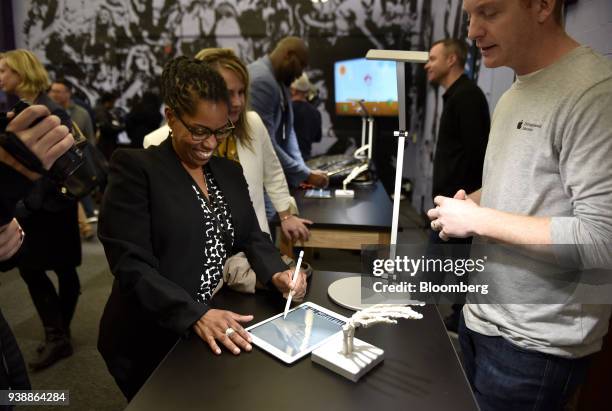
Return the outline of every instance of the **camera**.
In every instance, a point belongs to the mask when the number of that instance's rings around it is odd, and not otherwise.
[[[15,134],[5,131],[10,121],[5,113],[0,113],[0,145],[12,156],[27,168],[42,175],[46,176],[63,188],[61,192],[68,193],[76,198],[80,198],[90,193],[98,184],[96,175],[92,172],[91,167],[84,167],[87,159],[84,153],[79,147],[79,141],[56,160],[49,170],[45,170],[41,162]],[[14,118],[30,105],[21,99],[11,110],[15,113]],[[45,117],[41,117],[32,122],[29,127],[33,127]]]

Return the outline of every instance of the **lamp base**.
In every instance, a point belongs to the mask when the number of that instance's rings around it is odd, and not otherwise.
[[[356,338],[354,338],[354,348],[352,353],[348,355],[342,354],[343,336],[344,335],[340,334],[312,352],[311,358],[313,362],[317,363],[350,380],[356,382],[384,359],[384,350]]]
[[[335,197],[340,198],[354,198],[354,190],[350,190],[336,189],[335,192]]]

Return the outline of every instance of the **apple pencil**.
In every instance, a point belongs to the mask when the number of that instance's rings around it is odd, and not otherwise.
[[[298,259],[296,267],[292,277],[292,282],[295,282],[297,280],[304,252],[301,249]],[[292,298],[292,293],[290,290],[287,300],[284,311],[283,318],[284,320],[286,317],[291,304]]]

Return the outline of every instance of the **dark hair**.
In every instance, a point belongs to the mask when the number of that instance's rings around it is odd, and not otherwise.
[[[433,43],[432,46],[433,47],[438,44],[442,44],[448,54],[455,54],[460,68],[464,67],[467,57],[467,46],[464,41],[452,38],[447,38],[445,39],[439,40]]]
[[[222,102],[230,106],[229,95],[224,79],[219,73],[203,61],[184,56],[180,56],[173,59],[166,63],[164,67],[161,79],[161,92],[164,103],[179,115],[184,113],[194,116],[198,100],[202,99],[217,102]]]

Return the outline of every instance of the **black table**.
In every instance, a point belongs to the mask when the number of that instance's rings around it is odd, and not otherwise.
[[[289,410],[293,411],[332,410],[437,410],[476,410],[477,406],[457,357],[435,306],[425,306],[417,308],[425,317],[421,320],[402,320],[395,326],[379,325],[357,331],[355,336],[385,349],[385,361],[365,375],[358,383],[354,383],[312,362],[309,355],[289,366],[255,347],[252,352],[235,356],[226,351],[218,357],[197,336],[179,341],[129,404],[127,410]],[[256,322],[283,311],[284,304],[277,296],[266,293],[244,295],[224,290],[214,297],[215,306],[255,315]],[[327,288],[330,283],[349,274],[329,272],[314,272],[307,299],[347,316],[353,313],[334,304],[327,296]]]
[[[305,190],[300,189],[292,190],[292,194],[295,198],[301,217],[315,222],[310,228],[311,236],[307,242],[299,242],[294,245],[310,248],[326,248],[359,250],[363,244],[389,244],[392,218],[392,204],[381,182],[377,181],[371,185],[354,188],[355,198],[338,198],[324,199],[304,198]],[[293,245],[290,240],[281,235],[280,248],[282,253],[293,256]]]

